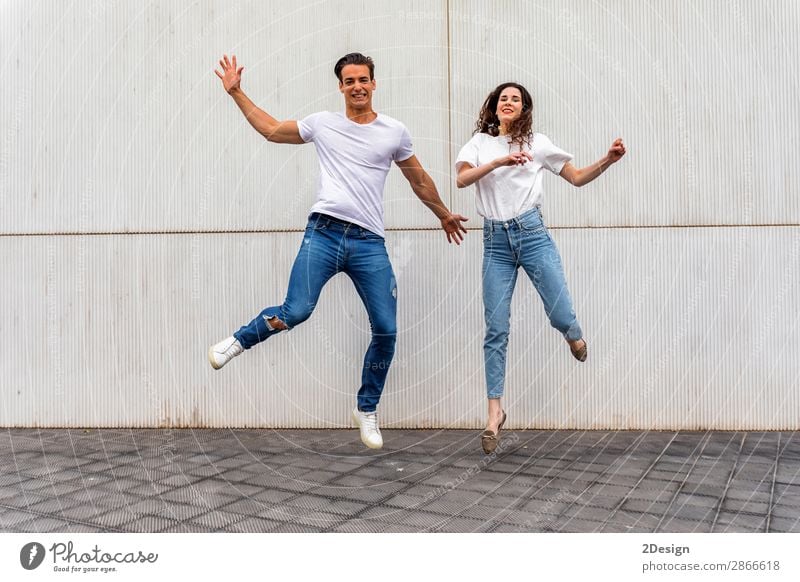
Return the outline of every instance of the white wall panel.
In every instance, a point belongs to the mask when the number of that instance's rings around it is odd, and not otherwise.
[[[360,51],[375,58],[378,84],[374,102],[377,110],[404,120],[414,136],[416,152],[448,197],[447,33],[443,2],[407,2],[402,9],[391,2],[308,1],[296,3],[163,2],[149,3],[79,1],[55,11],[51,4],[3,5],[0,25],[3,47],[0,125],[1,130],[0,233],[197,231],[301,228],[314,198],[317,164],[313,144],[300,147],[269,144],[249,126],[212,71],[223,53],[236,53],[244,68],[243,87],[258,105],[279,118],[301,118],[315,111],[344,109],[332,66],[345,52]],[[417,202],[398,170],[393,171],[386,190],[387,225],[413,227],[439,225],[429,211]],[[402,18],[403,10],[421,6],[434,17],[423,21]]]
[[[688,3],[615,1],[566,3],[550,0],[533,2],[453,0],[450,4],[453,154],[468,140],[484,98],[498,83],[513,79],[531,89],[535,102],[535,128],[575,155],[577,165],[588,165],[603,156],[614,137],[624,137],[629,155],[597,182],[577,192],[562,180],[550,180],[546,202],[553,225],[590,226],[797,224],[800,220],[800,204],[795,194],[800,167],[793,159],[800,125],[800,88],[796,64],[800,55],[795,38],[800,22],[800,7],[791,0],[758,3],[701,1]]]
[[[618,134],[626,139],[629,154],[598,181],[578,191],[555,177],[546,178],[545,217],[561,250],[591,354],[586,364],[577,364],[545,318],[532,286],[521,277],[514,304],[505,405],[514,428],[797,429],[800,338],[800,208],[796,156],[800,115],[800,46],[795,40],[800,20],[800,4],[791,0],[674,3],[517,1],[358,1],[139,3],[80,0],[59,11],[48,4],[0,3],[0,295],[7,307],[0,316],[0,331],[8,348],[0,376],[0,426],[178,426],[343,427],[348,425],[369,335],[367,319],[348,279],[340,276],[327,287],[311,320],[214,372],[206,362],[206,349],[271,304],[281,302],[301,233],[307,212],[313,201],[317,162],[313,148],[268,144],[249,127],[212,72],[221,53],[236,53],[245,67],[244,88],[257,103],[280,118],[299,118],[318,110],[343,108],[332,67],[339,55],[356,50],[372,55],[377,63],[376,109],[404,121],[414,137],[416,153],[436,181],[444,199],[479,225],[470,189],[453,192],[451,161],[472,130],[482,100],[497,83],[514,78],[534,90],[537,129],[576,155],[577,165],[595,161]],[[400,338],[381,409],[383,426],[478,428],[484,420],[480,234],[471,231],[464,247],[447,246],[435,220],[394,169],[385,190],[388,245],[400,287]]]
[[[3,311],[0,330],[15,348],[4,364],[0,425],[77,426],[184,426],[347,427],[369,334],[367,319],[348,278],[339,275],[324,291],[314,316],[306,323],[253,349],[218,372],[206,363],[207,345],[228,335],[269,304],[281,303],[300,233],[250,235],[140,235],[0,238],[5,300],[17,309]],[[800,332],[800,230],[796,228],[742,228],[555,230],[579,316],[591,349],[587,364],[576,364],[560,336],[549,327],[531,284],[521,276],[514,301],[505,405],[512,428],[720,429],[797,429]],[[485,401],[481,350],[483,326],[479,279],[481,242],[473,232],[462,249],[447,245],[439,234],[423,232],[391,233],[388,242],[399,285],[399,342],[381,409],[384,426],[477,428],[483,420]]]

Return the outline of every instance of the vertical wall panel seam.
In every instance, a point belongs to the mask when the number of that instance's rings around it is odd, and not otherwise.
[[[452,113],[453,109],[451,81],[452,75],[451,60],[452,62],[452,54],[450,16],[450,0],[445,0],[445,15],[447,68],[447,130],[448,142],[447,146],[448,172],[447,171],[448,179],[447,189],[448,197],[448,208],[452,211],[454,202],[452,185],[455,178],[453,174],[452,143]]]

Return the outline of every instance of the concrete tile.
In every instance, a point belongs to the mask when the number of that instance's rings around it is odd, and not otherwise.
[[[67,531],[69,527],[70,523],[66,521],[56,519],[49,517],[37,517],[36,519],[25,521],[18,524],[14,527],[14,531],[18,532],[35,533],[43,533]]]
[[[629,532],[645,533],[654,532],[661,521],[661,514],[644,513],[620,510],[613,518],[613,522],[627,527]]]
[[[252,516],[255,515],[261,515],[269,511],[284,506],[281,504],[269,503],[248,498],[244,499],[238,499],[220,508],[226,512]]]
[[[772,532],[800,533],[800,516],[796,517],[772,517],[769,526],[769,531]]]
[[[658,530],[659,533],[710,533],[710,522],[700,521],[674,516],[667,516],[662,522]]]
[[[272,531],[281,526],[283,522],[273,521],[257,517],[249,517],[238,521],[232,522],[222,529],[222,531],[233,533],[264,533]]]
[[[347,520],[340,515],[319,511],[313,511],[305,515],[297,518],[292,523],[318,528],[325,530],[333,528]]]
[[[219,510],[215,510],[195,517],[190,519],[186,523],[194,525],[198,527],[203,528],[207,531],[216,531],[221,530],[233,523],[246,518],[243,514],[231,513]]]
[[[262,511],[257,512],[257,516],[275,521],[284,522],[292,522],[305,515],[311,512],[309,510],[296,507],[279,505],[261,510]]]
[[[0,514],[0,530],[5,531],[18,531],[16,528],[19,524],[42,517],[40,515],[24,511],[19,511],[12,509],[4,509]]]
[[[622,496],[618,497],[593,494],[594,495],[582,495],[575,505],[582,506],[591,506],[611,510],[617,507],[623,500]]]
[[[800,509],[800,495],[793,494],[779,493],[776,490],[773,500],[774,503],[778,503]]]
[[[408,513],[393,523],[419,528],[419,531],[431,532],[442,526],[447,519],[447,517],[441,515],[428,513],[420,511],[417,511],[412,513]]]
[[[60,533],[100,533],[109,532],[113,530],[111,530],[95,526],[90,526],[85,524],[74,522],[68,522],[66,526],[62,529],[56,530]]]
[[[328,512],[343,516],[353,516],[359,514],[367,508],[369,507],[367,504],[345,500],[334,500],[324,509]]]
[[[386,505],[404,509],[412,509],[421,507],[429,501],[417,496],[404,493],[401,493],[387,498],[383,503]]]
[[[587,519],[576,516],[572,518],[564,518],[553,524],[542,524],[545,529],[537,530],[529,530],[532,531],[555,531],[565,533],[595,533],[603,531],[604,523]]]
[[[158,533],[213,533],[213,530],[191,522],[178,522],[173,526],[162,530]]]
[[[186,470],[186,474],[190,475],[194,477],[199,477],[203,478],[216,476],[218,477],[222,475],[222,470],[215,467],[211,465],[199,465]]]
[[[769,489],[763,490],[758,490],[751,488],[742,488],[736,484],[732,483],[725,495],[726,500],[731,499],[743,501],[769,503],[771,499],[771,494]]]
[[[11,497],[7,498],[3,500],[3,506],[13,509],[24,510],[28,510],[29,507],[36,504],[53,498],[49,496],[45,496],[33,493],[27,493],[23,492]]]
[[[52,515],[58,518],[62,518],[66,520],[86,522],[91,522],[100,515],[109,511],[109,508],[103,507],[98,507],[90,505],[85,505],[81,504],[57,513],[53,513]]]
[[[246,484],[254,487],[260,491],[266,488],[277,489],[300,492],[306,492],[320,485],[314,482],[309,482],[299,478],[291,478],[273,475],[265,475],[255,476],[247,480]]]
[[[279,504],[298,495],[296,492],[284,491],[269,489],[265,489],[253,494],[248,497],[250,500],[266,504]]]
[[[314,470],[307,473],[302,476],[303,480],[311,483],[320,484],[328,483],[337,478],[340,477],[340,474],[332,471]]]
[[[307,525],[303,525],[294,523],[285,523],[270,531],[273,533],[320,533],[324,531],[324,528],[315,527]]]
[[[80,502],[66,498],[53,498],[30,505],[28,509],[33,512],[41,514],[48,514],[54,517],[58,518],[64,510],[72,508],[81,504]]]
[[[463,533],[481,532],[487,530],[489,525],[492,525],[484,521],[462,517],[453,517],[432,531],[440,532]]]
[[[531,533],[536,532],[542,530],[528,529],[522,529],[520,526],[501,523],[494,527],[492,531],[498,533],[513,533],[517,534],[522,533]]]
[[[139,516],[126,509],[116,509],[98,514],[94,514],[90,511],[81,521],[92,524],[119,529],[124,525],[136,520]],[[64,512],[65,516],[68,513]]]
[[[681,491],[675,498],[673,505],[678,507],[685,506],[691,506],[707,508],[715,508],[721,502],[721,497],[713,497]]]
[[[664,514],[668,506],[668,502],[660,502],[645,500],[629,499],[621,506],[620,510],[623,511],[641,513],[647,513],[660,515]]]
[[[212,507],[232,502],[238,497],[234,494],[226,494],[224,488],[219,488],[203,487],[202,484],[199,484],[190,486],[168,490],[160,494],[151,490],[148,494],[139,496],[139,499],[157,498],[169,502],[182,503],[186,504]]]
[[[128,532],[139,533],[156,533],[172,528],[180,522],[176,520],[164,517],[149,515],[145,515],[133,521],[128,522],[121,526],[119,526],[121,530]]]
[[[373,519],[388,523],[396,523],[401,522],[407,517],[414,514],[415,511],[385,506],[373,506],[365,509],[358,517],[360,519]]]
[[[750,501],[726,498],[721,507],[722,511],[733,512],[740,512],[760,514],[766,515],[769,511],[770,506],[769,503]]]
[[[771,506],[771,512],[774,517],[781,517],[791,519],[793,519],[800,516],[800,509],[794,506],[787,506],[780,502],[778,502]]]
[[[690,505],[679,505],[673,504],[670,508],[669,515],[677,518],[698,521],[698,522],[707,521],[710,523],[716,513],[716,509],[712,507],[706,507]]]
[[[121,488],[117,485],[111,487],[103,488],[103,490],[108,490],[115,493],[125,493],[131,496],[142,498],[158,496],[165,496],[177,488],[172,486],[156,482],[139,482],[138,485],[127,488]]]
[[[565,511],[563,517],[580,519],[589,521],[602,522],[608,519],[612,514],[611,510],[604,508],[589,506],[573,506]]]
[[[411,533],[419,530],[410,526],[399,524],[395,524],[385,523],[378,520],[370,520],[361,519],[342,523],[331,529],[330,532],[341,533],[379,533],[383,532],[390,533]]]

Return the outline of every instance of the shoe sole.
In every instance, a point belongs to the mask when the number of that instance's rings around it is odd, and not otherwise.
[[[222,367],[216,363],[213,357],[213,347],[209,348],[208,353],[207,352],[209,362],[213,369],[218,370]]]
[[[363,436],[361,439],[363,444],[367,447],[374,450],[381,449],[383,446],[383,442],[379,445],[374,445],[364,440]],[[354,410],[351,414],[352,418],[360,432],[361,424],[358,416]]]

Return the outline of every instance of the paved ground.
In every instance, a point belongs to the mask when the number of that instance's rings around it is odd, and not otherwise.
[[[498,453],[491,457],[481,454],[477,431],[384,430],[385,446],[381,452],[363,449],[355,430],[160,430],[0,429],[0,532],[320,532],[474,532],[717,532],[800,531],[800,438],[796,433],[704,432],[506,431]]]

